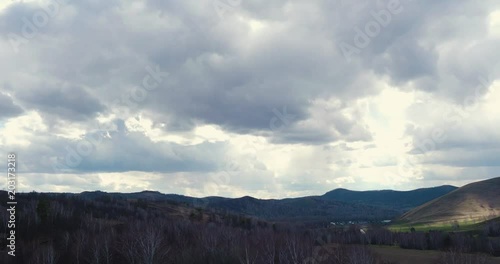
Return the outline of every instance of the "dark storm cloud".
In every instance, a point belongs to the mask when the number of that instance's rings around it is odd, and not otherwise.
[[[96,114],[105,110],[105,106],[101,104],[98,98],[90,94],[83,88],[78,86],[57,83],[53,84],[45,84],[40,86],[36,89],[32,89],[28,92],[16,94],[26,107],[30,109],[35,109],[43,113],[58,117],[59,118],[69,120],[84,120],[95,116]]]
[[[280,133],[271,139],[269,143],[280,144],[289,144],[298,143],[314,145],[318,145],[339,140],[337,138],[326,131],[320,131],[316,130],[312,131],[311,130],[307,131],[301,130],[303,131],[297,130],[293,131],[288,130],[288,131]]]
[[[359,113],[355,113],[355,116],[350,118],[338,112],[340,108],[337,109],[331,108],[329,109],[321,109],[324,111],[317,116],[314,116],[312,120],[308,120],[291,124],[293,119],[287,120],[282,117],[279,113],[275,117],[281,124],[273,130],[273,133],[270,139],[271,143],[285,144],[290,143],[298,143],[316,145],[325,144],[331,142],[342,141],[346,142],[363,141],[371,141],[372,137],[368,127],[358,120],[360,117]]]
[[[380,72],[380,74],[386,74],[390,75],[395,83],[407,82],[407,81],[424,77],[434,78],[437,74],[436,64],[438,57],[435,51],[429,51],[419,45],[417,39],[406,38],[399,41],[387,49],[386,56],[377,59],[374,63],[375,70]],[[418,87],[421,89],[426,89],[426,87]]]
[[[325,40],[303,26],[297,27],[293,21],[285,21],[285,26],[274,33],[266,33],[257,39],[249,39],[250,26],[229,15],[223,22],[209,4],[200,9],[188,3],[163,5],[160,10],[147,10],[152,13],[164,12],[147,18],[154,22],[150,29],[130,27],[138,18],[130,17],[126,21],[117,9],[99,13],[99,19],[87,8],[80,6],[72,16],[61,14],[66,21],[55,21],[51,27],[60,29],[58,35],[51,31],[47,35],[55,35],[38,45],[45,51],[36,55],[44,63],[43,72],[53,77],[87,86],[101,95],[100,100],[109,101],[124,91],[127,84],[140,82],[143,65],[158,64],[162,69],[171,73],[171,77],[142,108],[147,111],[175,117],[173,127],[191,128],[193,123],[205,123],[221,125],[227,129],[242,133],[250,131],[269,130],[269,122],[273,115],[272,109],[286,105],[297,117],[297,121],[305,119],[309,101],[321,94],[338,94],[347,99],[362,96],[370,86],[352,82],[357,78],[357,70],[347,65],[342,65],[342,59]],[[38,109],[44,112],[52,112],[54,107]],[[31,97],[29,104],[37,105]],[[248,49],[242,49],[248,41]],[[94,23],[82,23],[90,20]],[[140,58],[136,62],[131,58]]]
[[[500,40],[488,37],[489,18],[487,14],[499,6],[499,2],[487,1],[479,3],[475,1],[442,1],[391,1],[400,3],[402,10],[399,14],[393,14],[388,25],[382,28],[379,34],[370,39],[370,43],[367,47],[362,49],[359,55],[353,57],[361,60],[365,69],[371,69],[381,75],[386,75],[390,77],[392,82],[400,86],[413,83],[413,88],[432,92],[441,97],[460,103],[476,83],[479,76],[494,76],[498,79],[500,72],[494,66],[499,59]],[[352,28],[356,26],[362,30],[371,21],[375,21],[374,14],[381,12],[389,1],[371,1],[364,4],[356,18],[349,17],[351,13],[338,14],[341,18],[334,21],[345,22],[335,24],[337,35],[342,40],[352,44],[357,34]],[[443,53],[443,47],[449,48]]]
[[[474,150],[470,149],[464,150],[456,150],[449,152],[439,152],[432,155],[423,156],[422,163],[427,164],[434,164],[445,165],[453,167],[500,167],[500,147],[495,149],[484,149]]]
[[[0,119],[12,117],[20,114],[23,113],[23,109],[17,105],[13,102],[11,97],[1,92],[0,93]]]
[[[124,85],[139,82],[144,65],[156,64],[173,75],[143,108],[154,113],[163,113],[177,117],[176,127],[192,127],[189,123],[197,122],[215,124],[240,133],[256,130],[269,130],[269,120],[273,117],[272,109],[286,106],[299,117],[293,122],[298,122],[307,118],[306,110],[314,97],[335,95],[346,101],[375,93],[379,90],[366,81],[359,83],[363,73],[370,71],[389,76],[395,83],[403,84],[416,80],[418,89],[433,90],[447,96],[460,97],[475,67],[456,69],[457,74],[438,67],[437,49],[440,42],[461,38],[467,43],[464,33],[479,37],[486,34],[486,15],[490,2],[465,1],[459,6],[453,1],[393,1],[401,6],[403,12],[391,15],[391,20],[352,63],[348,63],[337,47],[341,41],[352,41],[356,34],[355,27],[361,28],[374,19],[372,14],[386,9],[391,0],[368,2],[356,1],[349,3],[338,1],[318,4],[282,1],[278,2],[244,2],[223,18],[219,17],[212,3],[195,4],[189,1],[178,3],[147,1],[145,9],[133,9],[139,16],[126,16],[127,6],[119,1],[100,3],[72,2],[47,29],[47,40],[35,39],[44,52],[38,55],[45,65],[43,71],[51,76],[89,86],[103,96],[101,100],[111,100],[125,89]],[[253,39],[249,24],[241,21],[235,14],[241,14],[244,19],[259,19],[270,28]],[[4,10],[4,24],[11,25],[20,12],[29,14],[30,10],[19,7]],[[460,53],[461,57],[471,56],[479,49],[471,49]],[[92,112],[76,103],[75,111]],[[55,107],[40,108],[41,111],[53,112]],[[441,22],[444,16],[448,22],[460,17],[457,23]],[[481,63],[490,62],[496,58],[486,57]],[[149,21],[147,28],[138,25]],[[491,49],[495,49],[494,43],[487,45]],[[481,41],[476,45],[486,45]]]
[[[368,21],[373,20],[372,12],[380,12],[388,1],[378,1],[382,4],[336,5],[316,5],[307,3],[289,2],[281,6],[275,3],[258,6],[254,3],[243,3],[238,10],[244,15],[261,20],[271,26],[282,26],[271,33],[262,33],[256,41],[249,37],[251,28],[235,18],[230,16],[218,22],[197,9],[188,20],[208,22],[201,25],[206,50],[200,49],[180,65],[173,77],[176,84],[161,91],[155,102],[149,106],[154,111],[167,112],[208,123],[219,124],[234,131],[269,130],[268,121],[273,118],[270,109],[286,106],[298,116],[293,122],[303,121],[308,118],[306,110],[310,105],[311,99],[321,96],[335,95],[347,101],[374,93],[378,90],[369,81],[363,82],[362,72],[370,71],[389,76],[394,83],[404,85],[414,81],[415,88],[434,92],[442,96],[460,99],[466,96],[472,83],[477,84],[477,72],[493,73],[489,67],[496,59],[486,54],[497,54],[496,41],[467,39],[464,34],[479,38],[485,38],[489,4],[466,1],[459,8],[454,1],[420,3],[405,1],[399,2],[404,10],[400,15],[393,15],[393,19],[358,57],[363,63],[347,63],[335,46],[342,40],[348,41],[355,36],[354,26],[363,27]],[[439,62],[438,49],[441,41],[456,40],[478,42],[469,49],[460,52],[460,60],[457,64],[457,56],[445,56],[447,61]],[[297,132],[290,132],[289,142],[310,142],[312,138]],[[335,140],[339,138],[322,133],[311,134],[325,140]],[[449,22],[460,17],[458,24],[444,22],[434,25],[444,14]],[[279,142],[288,142],[284,136]],[[471,61],[476,65],[466,66]],[[341,125],[332,122],[332,126]],[[227,34],[221,35],[222,30]]]

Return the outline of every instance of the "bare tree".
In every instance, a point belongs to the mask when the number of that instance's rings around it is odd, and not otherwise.
[[[247,243],[244,247],[243,255],[239,258],[241,264],[255,264],[256,262],[256,256],[252,256],[251,251],[250,253],[250,248],[248,244]]]
[[[157,221],[152,223],[141,223],[135,226],[135,227],[125,239],[122,246],[122,252],[126,259],[132,264],[150,264],[163,263],[169,251],[169,248],[165,247],[162,231],[164,226],[162,222]]]
[[[112,234],[105,234],[102,239],[102,243],[103,263],[106,264],[111,264],[113,255],[112,250],[112,246],[111,241],[112,243],[112,238],[113,232],[110,233]]]
[[[284,245],[284,250],[281,250],[279,255],[280,263],[284,263],[301,264],[306,260],[310,260],[310,256],[312,256],[313,250],[313,242],[309,239],[296,233],[296,230],[294,232],[287,234],[285,238]]]
[[[270,231],[272,232],[268,232],[262,233],[263,242],[262,249],[262,253],[260,258],[260,262],[268,264],[274,264],[277,256],[276,251],[276,240],[274,232]]]
[[[447,252],[442,254],[437,264],[484,264],[489,263],[487,256],[480,254],[468,254],[456,251],[449,251]]]
[[[207,253],[212,255],[216,252],[219,242],[219,236],[213,226],[209,226],[209,227],[204,228],[200,234],[199,238],[204,249]]]
[[[34,253],[33,259],[31,263],[36,264],[54,264],[56,263],[58,258],[53,246],[51,242],[48,244],[38,248]]]
[[[87,255],[88,260],[87,262],[91,264],[101,264],[102,248],[102,242],[99,237],[94,236],[92,240],[90,242],[90,250],[88,254]]]
[[[82,230],[78,230],[75,234],[74,239],[74,247],[75,253],[74,255],[76,264],[80,264],[83,256],[84,256],[84,252],[86,248],[88,242],[88,238],[86,233]]]
[[[378,263],[376,259],[366,246],[351,246],[349,250],[348,264],[373,264]]]

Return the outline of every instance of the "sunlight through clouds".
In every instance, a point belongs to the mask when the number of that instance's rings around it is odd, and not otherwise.
[[[42,133],[47,131],[47,127],[44,123],[42,117],[35,110],[30,112],[25,114],[25,115],[10,119],[5,122],[2,128],[0,128],[0,145],[6,146],[11,145],[15,146],[15,145],[24,147],[28,146],[32,144],[36,144],[36,142],[32,142],[32,137],[38,133]]]
[[[495,37],[499,38],[500,36],[500,10],[497,10],[489,14],[489,26],[490,34]]]

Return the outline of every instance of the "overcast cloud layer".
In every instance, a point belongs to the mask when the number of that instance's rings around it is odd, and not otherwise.
[[[198,196],[216,195],[227,196],[287,197],[322,193],[340,187],[355,189],[408,189],[445,184],[462,185],[472,181],[500,176],[500,3],[495,0],[475,1],[469,0],[287,1],[235,0],[181,1],[120,1],[25,0],[0,3],[0,149],[4,157],[11,151],[18,155],[19,191],[81,191],[85,190],[136,191],[147,189]]]

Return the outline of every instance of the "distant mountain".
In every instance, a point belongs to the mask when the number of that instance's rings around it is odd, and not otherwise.
[[[352,191],[344,189],[336,189],[326,193],[322,197],[323,199],[347,202],[352,203],[362,204],[397,210],[404,212],[451,192],[457,189],[457,187],[446,185],[432,188],[425,188],[408,191],[380,190],[378,191]]]
[[[393,218],[400,215],[400,211],[387,208],[322,199],[318,196],[295,198],[291,198],[278,200],[274,199],[259,199],[248,196],[237,198],[211,197],[199,198],[173,194],[162,194],[158,192],[145,191],[134,193],[107,193],[98,191],[96,192],[84,192],[80,194],[83,198],[90,199],[109,199],[112,197],[116,199],[125,199],[159,201],[170,201],[186,205],[192,207],[244,215],[255,217],[266,220],[280,222],[294,222],[311,223],[335,221],[366,221]]]
[[[134,193],[106,193],[98,191],[81,193],[82,196],[91,199],[110,195],[117,198],[130,199],[138,199],[160,201],[171,201],[205,209],[223,211],[256,217],[272,221],[301,222],[305,223],[333,221],[373,221],[396,218],[406,211],[423,204],[435,198],[453,191],[457,187],[449,186],[442,186],[433,188],[421,189],[410,191],[393,191],[389,190],[377,191],[352,191],[344,189],[337,189],[320,196],[315,196],[281,199],[258,199],[247,196],[239,198],[210,197],[198,198],[173,194],[164,194],[154,191],[145,191]]]
[[[384,208],[367,205],[350,203],[330,200],[326,200],[316,196],[289,199],[275,200],[262,200],[247,196],[241,198],[212,200],[207,203],[208,208],[221,209],[242,214],[254,216],[263,219],[275,221],[304,222],[347,221],[353,220],[358,221],[363,221],[378,220],[396,217],[401,212],[388,208]]]
[[[89,199],[101,198],[104,196],[111,196],[115,198],[130,199],[136,199],[155,200],[160,201],[164,200],[168,200],[183,203],[192,203],[192,201],[198,199],[192,197],[174,194],[164,194],[157,191],[149,191],[144,191],[132,193],[122,193],[114,192],[110,193],[99,191],[87,191],[80,193],[81,197]]]
[[[399,220],[411,223],[429,223],[470,220],[484,221],[490,219],[500,216],[500,177],[466,185],[456,190],[422,205],[404,214]]]

